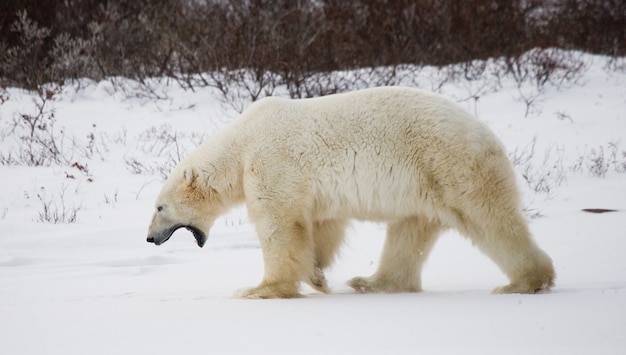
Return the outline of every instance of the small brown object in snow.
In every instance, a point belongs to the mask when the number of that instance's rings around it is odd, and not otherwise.
[[[585,208],[587,209],[582,209],[582,211],[590,213],[598,213],[596,214],[602,213],[613,212],[617,212],[617,210],[610,209],[594,208]]]

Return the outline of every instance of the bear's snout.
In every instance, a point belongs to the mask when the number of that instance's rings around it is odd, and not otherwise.
[[[147,238],[147,242],[150,243],[152,243],[156,245],[160,245],[162,244],[169,239],[169,236],[165,235],[160,235],[155,237],[154,235],[149,235]]]

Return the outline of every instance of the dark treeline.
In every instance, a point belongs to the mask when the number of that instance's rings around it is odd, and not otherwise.
[[[626,56],[626,1],[619,0],[362,0],[165,0],[4,0],[0,6],[0,78],[2,84],[33,88],[47,82],[60,82],[84,77],[98,80],[110,76],[137,78],[186,75],[244,68],[261,73],[270,71],[286,77],[315,72],[399,64],[440,65],[494,57],[517,57],[529,49],[555,47],[618,56]]]

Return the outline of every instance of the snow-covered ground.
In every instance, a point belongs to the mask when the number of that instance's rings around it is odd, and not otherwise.
[[[528,82],[518,89],[517,82],[504,78],[494,91],[489,82],[455,80],[441,85],[440,92],[458,100],[499,134],[515,161],[531,227],[539,245],[552,256],[559,277],[552,292],[536,295],[489,295],[491,289],[507,281],[498,268],[455,232],[447,232],[439,241],[424,272],[422,294],[356,295],[344,282],[352,276],[369,275],[376,269],[385,226],[355,222],[337,265],[326,274],[334,293],[324,296],[304,287],[305,298],[289,300],[242,300],[231,297],[237,289],[258,284],[263,272],[261,251],[252,226],[248,225],[244,208],[234,211],[217,222],[204,249],[197,248],[190,233],[181,230],[160,248],[145,242],[148,223],[163,175],[177,159],[237,115],[211,88],[187,92],[165,82],[155,87],[168,98],[159,101],[130,96],[118,87],[123,80],[81,83],[80,87],[66,87],[46,104],[46,124],[52,121],[65,161],[44,168],[12,164],[0,166],[0,354],[518,354],[625,354],[626,344],[626,71],[606,71],[607,60],[601,57],[584,56],[589,68],[576,85],[548,86],[540,93]],[[0,111],[0,158],[15,157],[25,134],[20,128],[12,130],[12,122],[36,111],[37,95],[15,89],[6,89]],[[436,75],[425,70],[421,87],[430,89]],[[582,212],[586,207],[618,210],[601,214]],[[75,223],[41,223],[43,219],[67,221],[75,218]],[[534,100],[529,109],[521,95]]]

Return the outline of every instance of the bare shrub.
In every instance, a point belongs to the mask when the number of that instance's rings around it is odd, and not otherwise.
[[[526,83],[533,83],[536,88],[541,91],[547,83],[559,88],[568,85],[576,84],[583,76],[589,68],[589,64],[585,61],[583,53],[563,50],[556,48],[535,48],[524,53],[518,56],[505,58],[503,63],[505,67],[505,73],[510,75],[515,81],[519,87]]]
[[[96,124],[92,124],[92,129],[85,137],[85,141],[74,140],[73,145],[73,149],[79,152],[81,156],[89,160],[93,159],[97,156],[103,161],[105,160],[105,156],[109,151],[109,149],[107,141],[109,140],[108,136],[100,134],[97,130]]]
[[[66,205],[66,199],[65,194],[66,190],[66,186],[61,186],[59,192],[51,196],[46,193],[46,190],[43,186],[37,194],[37,198],[40,203],[40,210],[37,214],[36,222],[57,224],[64,223],[75,223],[77,220],[78,211],[82,208],[73,204],[70,206]]]
[[[614,56],[616,57],[611,57],[607,62],[604,69],[609,73],[614,72],[626,73],[626,56],[622,57],[618,57]]]
[[[436,90],[440,90],[444,84],[453,83],[456,88],[464,89],[454,96],[456,100],[460,102],[470,102],[474,107],[474,114],[478,116],[478,103],[482,97],[499,89],[501,85],[499,80],[495,80],[492,73],[495,67],[493,61],[489,60],[473,60],[471,61],[449,65],[439,68],[436,78],[440,81]]]
[[[228,87],[227,91],[223,91],[225,102],[232,103],[233,107],[236,111],[242,113],[244,102],[253,102],[265,97],[273,95],[274,91],[279,84],[280,79],[278,75],[269,71],[265,71],[254,69],[241,69],[225,73],[222,77],[227,78],[227,82],[218,87]]]
[[[369,87],[401,85],[416,85],[416,77],[422,67],[411,65],[390,65],[392,66],[366,67],[357,69],[340,71],[311,73],[302,80],[297,87],[286,85],[291,98],[307,98],[327,95],[350,91]]]
[[[98,156],[103,161],[109,150],[107,144],[108,136],[98,134],[96,124],[92,125],[92,130],[82,138],[68,135],[63,128],[58,128],[54,104],[61,90],[61,86],[42,86],[32,98],[33,107],[28,110],[23,109],[13,114],[12,121],[7,123],[0,135],[8,143],[0,151],[0,164],[5,165],[45,166],[58,165],[69,165],[79,159],[90,160]],[[0,99],[6,96],[0,95]]]
[[[161,101],[166,101],[171,99],[168,92],[169,86],[169,81],[173,79],[166,77],[140,77],[136,79],[129,79],[126,77],[112,77],[108,79],[111,83],[114,91],[121,93],[126,98],[136,100],[142,105],[150,102]]]
[[[594,176],[604,178],[609,170],[610,166],[610,162],[606,156],[603,147],[599,147],[598,149],[591,149],[587,167],[590,173]]]
[[[49,80],[46,75],[46,69],[47,63],[45,43],[46,39],[50,36],[50,29],[44,27],[40,27],[37,22],[31,20],[28,15],[27,11],[18,11],[16,20],[11,25],[10,30],[19,35],[19,44],[8,49],[1,63],[3,73],[11,73],[12,80],[8,83],[15,84],[31,89],[35,89]]]
[[[102,43],[102,26],[91,22],[88,26],[90,36],[88,38],[74,37],[67,33],[62,33],[55,37],[53,41],[53,45],[50,53],[51,59],[50,72],[50,76],[59,81],[69,81],[80,84],[82,78],[89,78],[98,81],[103,79],[103,71],[99,65],[96,56],[97,47]]]
[[[152,165],[147,166],[142,163],[135,157],[125,157],[125,163],[127,170],[133,174],[138,175],[152,175],[155,173],[155,169]]]
[[[510,153],[509,157],[512,163],[520,174],[528,188],[535,192],[544,194],[549,198],[555,188],[560,186],[565,182],[567,177],[564,162],[564,152],[562,148],[552,147],[546,150],[542,159],[539,162],[536,156],[536,138],[521,149],[517,148]]]
[[[525,106],[524,117],[526,118],[530,115],[540,115],[542,111],[540,104],[544,101],[542,90],[538,90],[532,87],[528,88],[518,87],[519,100],[523,102]]]
[[[167,178],[172,170],[188,153],[191,149],[200,145],[204,139],[204,135],[195,133],[187,134],[173,130],[171,126],[167,125],[157,127],[151,127],[140,134],[137,138],[136,148],[138,153],[128,155],[124,158],[126,167],[131,174],[144,175],[153,175],[158,173],[163,179]]]
[[[570,115],[565,111],[556,111],[555,114],[557,119],[561,121],[569,121],[570,123],[574,123],[574,121]]]
[[[104,193],[104,203],[111,206],[115,207],[118,201],[118,190],[116,189],[111,197],[108,193]]]
[[[5,102],[9,100],[9,95],[6,91],[6,89],[4,86],[0,86],[0,105],[4,104]]]
[[[5,135],[16,137],[16,146],[10,147],[8,152],[0,152],[0,163],[7,165],[46,166],[53,164],[65,163],[70,162],[64,151],[64,141],[66,137],[63,129],[57,130],[53,104],[55,97],[60,91],[60,87],[56,86],[51,88],[43,88],[37,91],[38,95],[34,99],[34,112],[26,113],[17,113],[14,117],[10,129]]]
[[[579,82],[590,66],[586,61],[583,53],[563,50],[556,48],[535,48],[520,55],[503,59],[501,72],[497,74],[499,80],[503,77],[509,76],[513,78],[516,84],[519,98],[525,105],[525,118],[532,114],[539,114],[541,110],[540,104],[543,100],[543,95],[546,84],[560,89],[566,88]]]
[[[574,165],[573,170],[577,167],[581,166],[585,160],[587,169],[592,176],[604,178],[608,172],[612,170],[618,173],[622,173],[626,172],[626,150],[620,151],[620,142],[609,142],[606,147],[602,146],[590,149],[588,156],[584,154],[580,156],[579,161]]]

